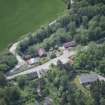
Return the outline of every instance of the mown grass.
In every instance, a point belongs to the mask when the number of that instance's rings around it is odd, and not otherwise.
[[[80,84],[80,76],[78,75],[74,80],[73,82],[78,88],[79,89],[86,95],[90,95],[90,93],[84,86]]]
[[[8,45],[9,44],[15,42],[18,38],[24,34],[29,33],[27,32],[32,32],[39,28],[40,26],[52,21],[53,20],[55,19],[64,12],[65,8],[65,4],[61,1],[63,0],[0,0],[0,50],[1,50],[5,49]]]
[[[91,90],[85,87],[81,84],[80,83],[80,76],[78,74],[76,77],[72,82],[74,84],[75,84],[77,88],[83,92],[87,101],[88,104],[89,102],[89,105],[92,105],[93,101],[94,101],[91,95],[90,91]]]

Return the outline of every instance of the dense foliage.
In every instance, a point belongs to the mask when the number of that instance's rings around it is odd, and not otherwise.
[[[8,53],[4,53],[0,55],[0,71],[4,72],[8,72],[10,70],[14,67],[15,67],[16,63],[17,65],[17,60],[16,59],[12,54]]]
[[[103,81],[99,82],[101,81],[97,81],[93,83],[92,84],[90,88],[91,93],[93,98],[94,98],[94,105],[104,105],[105,103],[105,90],[104,92],[105,86],[105,82]]]
[[[5,77],[3,73],[0,72],[0,105],[21,105],[20,101],[19,103],[21,97],[20,94],[19,89],[15,86],[14,86],[9,83],[8,82]]]
[[[68,15],[62,16],[61,18],[57,19],[55,23],[52,24],[47,26],[48,27],[43,27],[37,32],[33,35],[30,32],[29,34],[20,44],[20,45],[17,50],[18,50],[19,54],[23,56],[23,58],[25,54],[26,55],[37,56],[37,54],[36,50],[41,47],[45,48],[47,51],[52,47],[56,46],[56,45],[60,46],[61,45],[65,42],[69,41],[74,40],[79,44],[83,44],[84,45],[90,42],[91,41],[96,41],[105,37],[105,33],[104,29],[105,25],[105,6],[104,1],[100,1],[96,0],[97,1],[92,2],[89,0],[75,0],[75,1],[71,6],[71,7],[68,12],[69,12]]]
[[[78,69],[86,70],[90,71],[94,71],[99,72],[105,75],[105,44],[104,43],[99,45],[100,44],[90,43],[87,48],[83,49],[82,50],[81,52],[80,50],[75,58],[75,67]]]
[[[35,103],[35,102],[39,104],[39,105],[43,105],[45,103],[46,97],[49,98],[50,102],[51,105],[104,105],[105,99],[105,92],[103,91],[105,88],[105,82],[103,81],[97,81],[91,84],[90,87],[84,87],[80,88],[73,82],[76,77],[77,74],[78,76],[78,72],[69,64],[64,65],[60,63],[58,63],[58,66],[52,66],[48,72],[45,76],[39,79],[28,80],[27,77],[22,77],[18,79],[18,85],[23,92],[25,92],[25,96],[23,96],[25,100],[24,103],[24,105],[30,104],[31,103]],[[85,88],[85,91],[81,90]],[[23,84],[20,83],[22,82]],[[21,80],[23,81],[20,81]],[[86,92],[88,93],[85,93]]]
[[[23,93],[24,94],[21,94],[25,100],[26,101],[23,101],[24,104],[22,105],[28,105],[29,102],[29,105],[32,103],[39,103],[39,105],[43,105],[45,102],[46,97],[47,97],[52,100],[51,103],[51,105],[82,105],[92,105],[93,101],[92,100],[88,100],[91,101],[88,103],[87,97],[81,90],[77,88],[75,84],[72,83],[73,80],[76,75],[75,71],[72,67],[72,66],[68,64],[64,65],[62,63],[58,62],[58,66],[52,66],[49,71],[45,76],[39,79],[28,80],[27,77],[21,77],[17,79],[18,84],[17,87],[19,87]]]
[[[42,81],[44,82],[44,85],[41,85],[41,89],[42,95],[41,94],[40,98],[47,97],[51,98],[53,101],[51,105],[90,105],[93,103],[89,102],[91,103],[87,103],[86,104],[87,100],[84,94],[81,90],[77,89],[77,87],[71,82],[73,77],[76,74],[73,74],[73,70],[68,69],[68,70],[63,68],[61,69],[58,67],[57,69],[56,67],[54,68],[44,77]]]

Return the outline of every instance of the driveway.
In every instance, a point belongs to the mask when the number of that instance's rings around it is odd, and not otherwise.
[[[59,57],[53,59],[44,64],[33,68],[22,72],[17,74],[11,75],[13,76],[8,76],[7,79],[9,80],[15,78],[15,77],[23,75],[32,73],[37,72],[39,78],[41,75],[40,73],[44,71],[44,72],[48,72],[46,71],[48,70],[50,65],[52,64],[57,65],[57,61],[59,60],[63,61],[61,62],[64,63],[64,64],[68,62],[69,61],[69,57],[77,53],[74,51],[72,51],[64,50],[63,55],[62,55]]]
[[[105,77],[101,76],[102,75],[97,75],[99,80],[101,81],[105,81]]]

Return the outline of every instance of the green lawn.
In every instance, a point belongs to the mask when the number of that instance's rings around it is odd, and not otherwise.
[[[65,7],[64,2],[63,4],[62,0],[0,0],[0,50],[2,50],[6,48],[9,44],[17,40],[19,37],[28,32],[32,32],[39,28],[40,26],[52,21],[53,20],[57,18],[60,15],[64,13]]]
[[[85,97],[87,100],[87,102],[85,102],[90,104],[88,105],[92,105],[93,101],[90,91],[90,90],[85,87],[81,84],[80,83],[80,76],[78,75],[77,74],[76,78],[71,82],[76,85],[78,89],[82,91],[84,93]]]

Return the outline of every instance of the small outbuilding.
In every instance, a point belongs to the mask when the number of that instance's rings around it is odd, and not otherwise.
[[[76,46],[76,42],[74,41],[70,41],[72,42],[68,42],[64,43],[63,47],[64,45],[64,48],[68,49],[67,48]]]
[[[80,84],[84,85],[88,85],[92,83],[93,82],[97,81],[98,80],[98,76],[95,74],[82,74],[80,77]]]
[[[44,48],[39,48],[37,51],[39,56],[41,57],[46,55],[46,52]]]
[[[40,60],[37,58],[31,58],[27,60],[27,63],[30,65],[32,65],[38,62]]]

